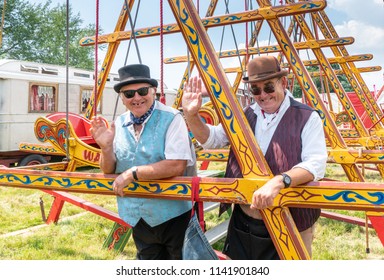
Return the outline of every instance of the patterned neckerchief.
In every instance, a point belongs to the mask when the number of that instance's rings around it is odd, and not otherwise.
[[[155,104],[155,102],[153,102],[152,106],[150,108],[145,114],[140,117],[135,117],[131,112],[130,114],[130,118],[131,120],[125,125],[128,126],[134,124],[140,125],[140,124],[144,123],[145,120],[150,116],[153,111]]]

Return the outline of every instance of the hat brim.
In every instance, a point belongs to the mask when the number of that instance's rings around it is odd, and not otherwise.
[[[288,72],[287,70],[281,70],[280,72],[272,73],[274,74],[260,76],[256,77],[244,77],[243,79],[243,83],[251,83],[256,82],[263,81],[275,78],[279,78],[283,76],[287,76]]]
[[[155,87],[159,86],[158,85],[158,81],[154,79],[146,78],[135,78],[137,79],[133,79],[122,81],[114,85],[114,90],[118,93],[119,93],[122,87],[131,84],[144,83],[148,83]]]

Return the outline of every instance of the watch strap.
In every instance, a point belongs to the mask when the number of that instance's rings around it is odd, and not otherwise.
[[[281,174],[283,177],[284,188],[288,188],[291,184],[291,178],[288,174],[284,173]]]
[[[138,181],[139,180],[137,174],[137,167],[135,166],[131,168],[132,172],[132,175],[135,181]]]

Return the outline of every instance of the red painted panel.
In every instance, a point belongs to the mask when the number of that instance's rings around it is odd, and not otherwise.
[[[368,215],[369,218],[371,222],[377,233],[378,237],[383,245],[384,247],[384,216],[372,216]]]
[[[363,105],[359,99],[355,92],[349,92],[347,94],[352,104],[360,118],[365,128],[370,128],[374,125],[373,124],[366,111]]]

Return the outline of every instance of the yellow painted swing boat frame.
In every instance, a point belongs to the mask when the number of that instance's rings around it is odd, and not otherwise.
[[[235,86],[231,87],[219,60],[207,34],[206,27],[256,20],[260,23],[265,20],[269,25],[277,40],[281,52],[287,59],[291,70],[302,87],[311,106],[319,111],[324,127],[328,142],[333,151],[338,151],[345,154],[348,149],[347,143],[340,133],[321,99],[311,78],[299,56],[295,46],[279,20],[279,16],[292,15],[298,17],[303,13],[319,14],[326,6],[326,1],[301,1],[280,6],[272,6],[269,0],[258,0],[259,9],[246,12],[233,17],[223,16],[201,20],[191,0],[168,0],[177,23],[171,26],[175,31],[182,33],[193,60],[193,65],[197,68],[208,91],[215,111],[227,134],[241,168],[244,178],[240,179],[226,178],[202,178],[199,186],[200,200],[240,203],[249,203],[253,192],[273,176],[245,118],[242,109],[233,94]],[[287,207],[309,207],[371,211],[380,213],[384,211],[384,191],[383,184],[365,183],[353,157],[348,161],[341,164],[351,182],[335,182],[331,181],[315,182],[282,191],[274,201],[274,206],[261,211],[265,222],[281,259],[309,259],[308,254],[292,219]],[[23,170],[0,168],[0,184],[5,186],[38,189],[43,189],[113,195],[111,185],[116,175],[107,175],[73,172],[85,151],[93,149],[83,145],[70,128],[69,144],[57,145],[61,149],[69,149],[71,156],[66,172]],[[181,177],[162,180],[131,183],[125,190],[126,195],[145,197],[158,197],[170,199],[191,199],[192,178]],[[97,83],[97,92],[101,92],[105,83],[120,41],[130,37],[130,33],[123,31],[128,18],[127,7],[124,6],[113,34],[99,37],[99,42],[108,42],[109,46]],[[86,112],[86,117],[91,118],[93,114],[92,108],[99,102],[99,97],[93,93]],[[319,52],[320,46],[315,39],[309,40],[308,45]],[[51,128],[58,124],[43,119],[44,124]],[[81,44],[92,44],[92,38],[87,38]],[[317,60],[326,65],[326,58],[319,56]],[[211,1],[212,14],[217,1]],[[171,28],[166,26],[163,32],[168,32]],[[335,41],[336,36],[325,40]],[[130,9],[135,1],[129,1]],[[176,100],[180,101],[181,93]],[[189,77],[184,75],[183,81]],[[336,75],[331,72],[330,76]]]

